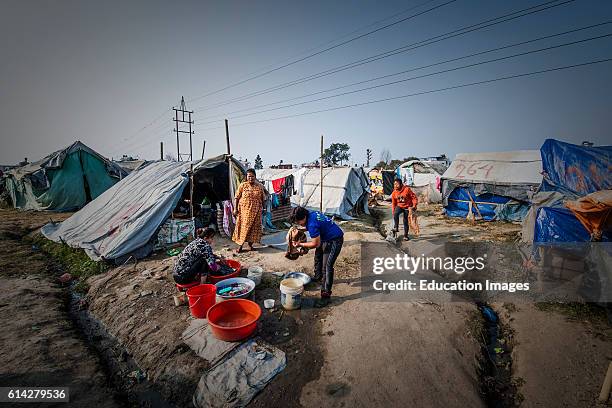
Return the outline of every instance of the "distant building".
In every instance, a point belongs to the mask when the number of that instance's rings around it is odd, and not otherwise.
[[[291,164],[280,163],[282,164],[274,165],[270,166],[270,168],[275,169],[292,169],[295,167]]]

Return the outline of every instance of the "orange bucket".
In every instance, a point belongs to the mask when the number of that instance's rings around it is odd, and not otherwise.
[[[207,312],[216,302],[216,289],[215,285],[209,284],[201,284],[199,285],[188,289],[186,293],[188,298],[190,311],[193,317],[198,318],[206,318]]]

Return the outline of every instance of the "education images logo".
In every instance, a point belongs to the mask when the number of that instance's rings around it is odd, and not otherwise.
[[[483,272],[486,267],[487,253],[479,257],[455,257],[427,256],[423,255],[415,257],[404,254],[396,254],[395,257],[373,257],[372,262],[372,273],[379,276],[386,272],[406,272],[413,276],[420,271],[436,271],[444,273],[454,273],[459,276],[463,276],[467,272]],[[377,291],[489,291],[506,291],[512,293],[519,291],[529,291],[529,282],[495,282],[485,278],[484,282],[480,281],[464,279],[456,281],[449,280],[423,279],[412,280],[408,279],[402,279],[395,281],[388,281],[384,279],[375,279],[372,283],[373,289]]]

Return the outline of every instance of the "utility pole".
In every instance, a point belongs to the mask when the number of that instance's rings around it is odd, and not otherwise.
[[[164,141],[160,142],[160,160],[164,160],[164,149],[163,142]]]
[[[227,150],[227,154],[230,155],[231,155],[230,143],[229,128],[228,120],[226,118],[225,120],[226,139]]]
[[[177,147],[177,161],[183,161],[183,157],[187,157],[189,162],[193,160],[192,143],[192,136],[195,132],[191,129],[194,122],[192,119],[193,111],[187,110],[185,104],[184,97],[181,98],[180,108],[173,108],[175,115],[172,122],[175,122],[175,127],[174,132],[176,133]],[[181,153],[180,148],[180,139],[179,135],[182,133],[189,134],[189,153]],[[180,124],[188,124],[188,130],[181,129]],[[180,113],[180,119],[178,118]],[[187,113],[187,119],[185,118]]]
[[[368,148],[366,151],[366,155],[367,161],[366,167],[370,167],[370,161],[372,157],[372,150]]]
[[[323,213],[323,168],[324,142],[323,135],[321,135],[320,144],[320,212]]]
[[[201,160],[205,159],[204,158],[205,150],[206,143],[206,140],[203,141],[202,153]]]

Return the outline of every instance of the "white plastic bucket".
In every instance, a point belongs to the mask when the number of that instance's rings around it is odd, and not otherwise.
[[[262,279],[263,272],[263,268],[259,266],[252,266],[248,268],[248,271],[247,278],[251,279],[255,284],[256,286],[260,284]]]
[[[304,288],[302,281],[298,279],[292,278],[281,280],[280,284],[281,300],[281,304],[284,309],[291,310],[297,309],[301,307],[301,299]]]

